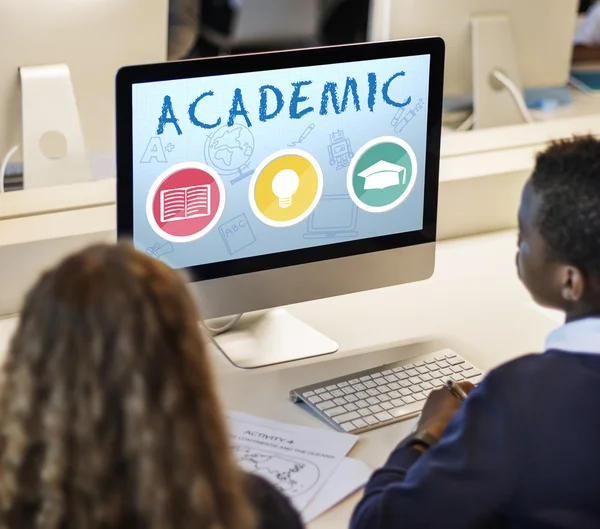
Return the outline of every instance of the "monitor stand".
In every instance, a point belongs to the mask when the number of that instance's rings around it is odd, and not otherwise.
[[[472,70],[474,122],[475,129],[521,124],[527,121],[523,114],[529,115],[525,105],[520,77],[515,46],[512,34],[509,15],[502,13],[483,13],[471,15]]]
[[[87,158],[82,130],[69,68],[65,63],[53,65],[20,67],[22,102],[22,144],[24,189],[91,181],[92,175]]]
[[[272,365],[334,353],[339,349],[339,345],[335,342],[281,308],[244,315],[232,329],[213,338],[216,346],[232,364],[243,369],[250,369]],[[210,322],[211,327],[215,324]]]

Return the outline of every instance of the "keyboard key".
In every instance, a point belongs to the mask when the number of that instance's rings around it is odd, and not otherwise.
[[[369,409],[363,408],[364,409],[359,409],[358,412],[362,417],[365,417],[371,415],[371,413]]]
[[[323,399],[317,395],[312,395],[314,396],[309,396],[307,400],[311,403],[314,404],[316,404],[323,401]]]
[[[342,390],[336,389],[329,392],[335,397],[342,397],[344,396],[344,392]]]
[[[412,395],[412,398],[416,401],[421,401],[426,399],[426,395],[422,392],[417,392]]]
[[[360,391],[362,392],[358,392],[354,395],[360,399],[365,399],[369,397],[369,395],[364,391]]]
[[[381,384],[378,388],[381,394],[382,393],[386,393],[391,390],[387,384]]]
[[[402,399],[405,404],[410,404],[416,401],[415,400],[412,396],[406,396],[402,398]]]
[[[412,385],[410,381],[410,380],[406,379],[408,380],[402,380],[400,383],[400,384],[403,388],[410,387]]]
[[[383,408],[381,409],[387,410],[392,409],[394,406],[390,403],[392,402],[384,402],[379,405]]]
[[[408,396],[412,394],[412,392],[410,388],[402,388],[400,391],[401,395],[404,396]]]
[[[360,383],[352,386],[353,387],[355,391],[363,391],[367,389],[367,388],[364,384]]]
[[[317,394],[321,394],[325,392],[326,391],[325,388],[318,388],[320,389],[316,389],[315,392]]]
[[[357,401],[359,399],[354,395],[348,395],[344,398],[349,402],[352,403]]]
[[[337,385],[335,384],[331,385],[330,385],[325,388],[327,390],[325,391],[330,391],[330,392],[334,390],[338,389]]]
[[[468,380],[475,385],[479,384],[483,379],[485,377],[481,374],[479,375],[477,375],[474,377],[469,378]]]
[[[469,379],[470,378],[481,374],[479,371],[473,368],[465,371],[463,371],[462,375],[465,379]]]
[[[354,378],[354,379],[349,380],[348,383],[352,385],[360,383],[359,379]]]
[[[371,412],[375,414],[379,412],[383,411],[383,409],[379,404],[372,406],[369,408]]]
[[[344,398],[346,397],[340,397],[333,399],[333,401],[336,405],[341,406],[345,405],[347,402],[348,401]]]
[[[383,371],[382,374],[384,376],[390,375],[394,372],[391,370],[385,370],[387,371]]]
[[[343,388],[349,386],[349,383],[347,382],[342,382],[337,384],[339,388]]]
[[[349,403],[344,406],[347,411],[354,411],[358,409],[358,408],[355,404],[351,403]]]
[[[421,381],[420,377],[416,376],[418,377],[411,377],[409,380],[409,381],[413,387],[414,386],[417,385],[421,383]]]
[[[398,381],[398,377],[392,374],[385,377],[386,381],[390,383]]]
[[[449,365],[447,361],[443,360],[437,362],[437,366],[440,368],[445,368],[449,367]]]
[[[382,394],[384,395],[380,395],[377,397],[380,401],[381,402],[386,402],[392,399],[386,394]]]
[[[429,359],[424,361],[426,365],[436,364],[436,360],[434,359]]]
[[[445,355],[443,354],[439,355],[438,354],[435,358],[436,361],[444,361],[445,359]]]
[[[414,377],[418,376],[419,373],[418,372],[416,369],[411,369],[405,372],[410,376],[408,377]]]
[[[452,376],[453,372],[452,370],[448,368],[445,368],[441,370],[441,373],[445,376]]]
[[[429,374],[421,374],[419,378],[423,381],[428,381],[432,380],[432,376]]]
[[[336,406],[336,404],[332,401],[325,401],[317,404],[317,408],[322,411],[323,411],[327,410]]]
[[[439,378],[437,377],[441,376],[441,371],[439,370],[434,370],[429,373],[430,376],[434,379]]]
[[[378,388],[371,388],[366,391],[371,397],[376,396],[380,394],[380,392]]]
[[[403,371],[404,369],[404,367],[397,367],[391,370],[395,373],[399,373]]]
[[[429,373],[429,368],[425,366],[419,366],[421,367],[417,367],[417,371],[422,375],[422,374]]]
[[[358,379],[362,382],[364,382],[370,380],[371,380],[371,375],[365,375],[367,376],[363,376]]]
[[[463,371],[463,367],[460,365],[455,365],[450,367],[450,369],[455,373],[460,373]]]
[[[325,392],[320,394],[321,398],[323,398],[323,400],[330,400],[334,398],[334,397],[331,393],[327,392]]]
[[[351,432],[357,429],[352,422],[349,421],[340,425],[342,429],[343,429],[347,432]]]
[[[371,404],[366,401],[360,400],[355,403],[359,409],[361,408],[365,408],[369,406]]]
[[[302,395],[306,398],[310,397],[311,396],[315,395],[315,392],[313,391],[309,391],[305,393]]]
[[[433,390],[433,385],[429,382],[423,382],[422,381],[421,386],[425,391],[430,391],[432,388]]]
[[[373,415],[368,416],[364,417],[364,420],[370,425],[378,424],[380,421]]]
[[[445,356],[445,358],[449,359],[456,358],[457,356],[456,354],[452,353],[446,353]]]
[[[389,392],[388,395],[390,398],[395,399],[400,398],[401,395],[399,391],[394,391],[396,390]]]
[[[400,417],[417,412],[421,411],[423,406],[423,402],[416,402],[411,404],[392,409],[389,413],[394,417]]]
[[[369,424],[362,419],[360,418],[353,421],[352,422],[357,429],[367,427],[368,425]]]
[[[423,366],[426,363],[423,361],[418,361],[413,364],[416,368]]]
[[[364,386],[367,388],[374,388],[378,385],[372,380],[364,383]]]
[[[366,399],[366,403],[367,402],[371,405],[375,405],[379,404],[379,400],[375,397],[370,397]]]
[[[352,421],[361,417],[360,416],[356,411],[352,411],[333,417],[333,419],[336,423],[341,425],[343,423],[348,421]]]
[[[334,417],[334,416],[342,414],[346,412],[345,408],[342,406],[337,406],[334,408],[332,408],[325,410],[325,414],[329,417]]]
[[[463,359],[458,357],[455,357],[448,360],[447,361],[451,366],[456,365],[460,365],[465,363]]]
[[[381,411],[383,412],[377,413],[376,412],[375,416],[381,422],[387,421],[393,419],[393,417],[390,413],[386,411]]]
[[[393,391],[398,390],[401,386],[397,382],[393,382],[389,384],[388,383],[388,388],[389,387],[391,391],[392,389]]]
[[[342,390],[345,395],[355,394],[356,390],[354,387],[350,386],[346,387],[345,386]]]
[[[379,372],[371,375],[373,380],[377,382],[383,375],[381,372]]]

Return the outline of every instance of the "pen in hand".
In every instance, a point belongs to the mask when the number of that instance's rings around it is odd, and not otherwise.
[[[462,389],[456,382],[452,380],[448,380],[445,385],[450,392],[460,400],[463,401],[467,398],[467,395]]]

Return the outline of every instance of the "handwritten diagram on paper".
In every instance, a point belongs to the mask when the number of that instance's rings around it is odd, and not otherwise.
[[[296,458],[283,457],[271,452],[238,446],[234,448],[240,466],[247,472],[259,475],[271,482],[283,493],[290,497],[294,497],[309,491],[318,484],[320,472],[318,467],[312,462]]]
[[[269,420],[237,412],[228,412],[231,443],[240,466],[248,472],[261,476],[287,495],[298,510],[302,510],[320,490],[343,460],[358,439],[356,436],[335,432],[329,430],[308,428]]]
[[[161,222],[168,222],[188,219],[206,216],[210,216],[210,185],[203,184],[184,188],[178,188],[165,190],[161,191],[160,203]]]

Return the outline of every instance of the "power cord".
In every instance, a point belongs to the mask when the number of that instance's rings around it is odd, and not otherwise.
[[[237,315],[232,318],[229,322],[222,326],[217,328],[210,328],[204,321],[203,324],[204,328],[208,331],[210,338],[214,337],[224,333],[232,329],[239,321],[243,315],[243,313]]]
[[[500,71],[496,69],[491,75],[508,90],[513,98],[525,122],[533,124],[534,120],[526,104],[523,94],[510,78]]]
[[[9,150],[2,161],[0,165],[0,193],[3,193],[5,190],[5,175],[8,164],[10,160],[18,150],[20,147],[19,145],[15,145]]]

